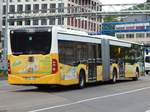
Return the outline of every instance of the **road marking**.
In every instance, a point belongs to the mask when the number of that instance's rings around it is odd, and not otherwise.
[[[150,87],[146,87],[138,89],[137,89],[124,92],[120,93],[111,94],[109,95],[96,97],[83,100],[80,100],[72,103],[68,103],[60,105],[53,106],[45,108],[38,109],[30,111],[27,112],[38,112],[48,110],[54,109],[58,108],[65,107],[78,104],[90,101],[101,99],[112,97],[117,96],[128,94],[134,93],[137,92],[144,90],[150,89]],[[146,111],[146,112],[150,112],[150,111]]]
[[[145,112],[150,112],[150,110],[146,110]]]

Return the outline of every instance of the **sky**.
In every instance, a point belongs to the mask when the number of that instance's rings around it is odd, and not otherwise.
[[[2,15],[2,0],[0,0],[0,15]],[[2,18],[0,16],[0,31],[2,30],[2,26],[1,28],[2,24]]]
[[[99,0],[104,4],[124,4],[137,3],[143,3],[147,1],[145,0]]]
[[[130,4],[143,3],[147,1],[148,0],[98,0],[103,4]],[[123,9],[126,9],[133,6],[131,5],[128,5],[124,6],[116,6],[110,7],[112,6],[107,6],[103,7],[103,10],[106,11],[119,11]]]

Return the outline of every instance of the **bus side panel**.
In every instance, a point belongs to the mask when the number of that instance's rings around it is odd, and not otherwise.
[[[102,73],[103,69],[102,65],[98,66],[97,67],[97,81],[103,81],[103,77]]]
[[[102,80],[102,70],[101,53],[101,46],[97,44],[97,45],[89,43],[78,42],[74,41],[60,40],[58,42],[59,53],[59,57],[61,68],[61,79],[62,84],[76,84],[79,82],[79,78],[78,77],[80,73],[80,70],[82,70],[85,72],[86,78],[86,82],[94,82]],[[66,35],[62,35],[60,36],[64,36]],[[66,82],[68,83],[65,83]]]
[[[61,81],[61,85],[71,85],[76,84],[78,83],[77,68],[77,64],[78,66],[77,62],[75,63],[76,50],[73,43],[69,41],[59,40],[58,43],[59,59],[60,71]],[[62,35],[60,36],[64,36],[66,35]]]
[[[126,74],[125,77],[129,78],[136,77],[136,69],[138,68],[139,69],[139,65],[137,64],[132,65],[130,64],[126,64],[125,69],[126,67],[125,74]],[[140,71],[139,70],[139,75],[140,75]]]
[[[141,70],[143,63],[142,65],[143,61],[143,58],[142,47],[138,45],[134,44],[131,44],[133,45],[129,48],[126,48],[125,51],[125,77],[130,78],[137,77],[136,71],[137,72],[139,72],[139,76],[141,74]],[[141,68],[140,66],[141,63]]]
[[[79,82],[79,75],[81,70],[84,70],[85,71],[86,81],[87,82],[88,82],[88,78],[87,65],[85,64],[80,64],[76,66],[72,66],[61,64],[60,65],[61,82],[61,85],[72,85],[80,83]]]
[[[96,46],[96,53],[95,60],[96,58],[96,63],[97,67],[96,65],[97,68],[96,69],[97,73],[96,74],[97,76],[96,77],[97,79],[95,80],[99,81],[103,81],[103,77],[104,79],[103,75],[102,71],[103,73],[102,59],[102,46],[103,45],[99,44],[97,45]]]
[[[77,84],[78,82],[78,81],[77,78],[78,80],[77,73],[77,67],[68,65],[66,64],[60,63],[60,71],[61,81],[61,85],[68,85]]]
[[[125,65],[125,69],[126,67],[125,72],[125,77],[135,77],[135,74],[136,70],[135,66],[128,63],[126,64]]]

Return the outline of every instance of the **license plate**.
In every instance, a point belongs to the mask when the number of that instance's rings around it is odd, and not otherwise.
[[[26,77],[27,80],[35,80],[37,78],[33,77]]]

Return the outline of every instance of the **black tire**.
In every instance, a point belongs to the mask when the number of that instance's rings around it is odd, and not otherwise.
[[[135,73],[136,75],[136,77],[131,78],[134,80],[132,81],[137,81],[139,77],[139,70],[137,69]]]
[[[111,81],[114,85],[117,81],[117,71],[118,70],[114,69],[112,75],[113,76]]]
[[[85,78],[86,80],[85,76],[85,72],[83,71],[81,71],[79,77],[79,82],[78,87],[79,89],[83,89],[85,86],[86,82]]]
[[[40,85],[38,85],[36,86],[38,90],[48,90],[48,86]]]
[[[148,73],[150,72],[146,71],[146,75],[148,75]]]

